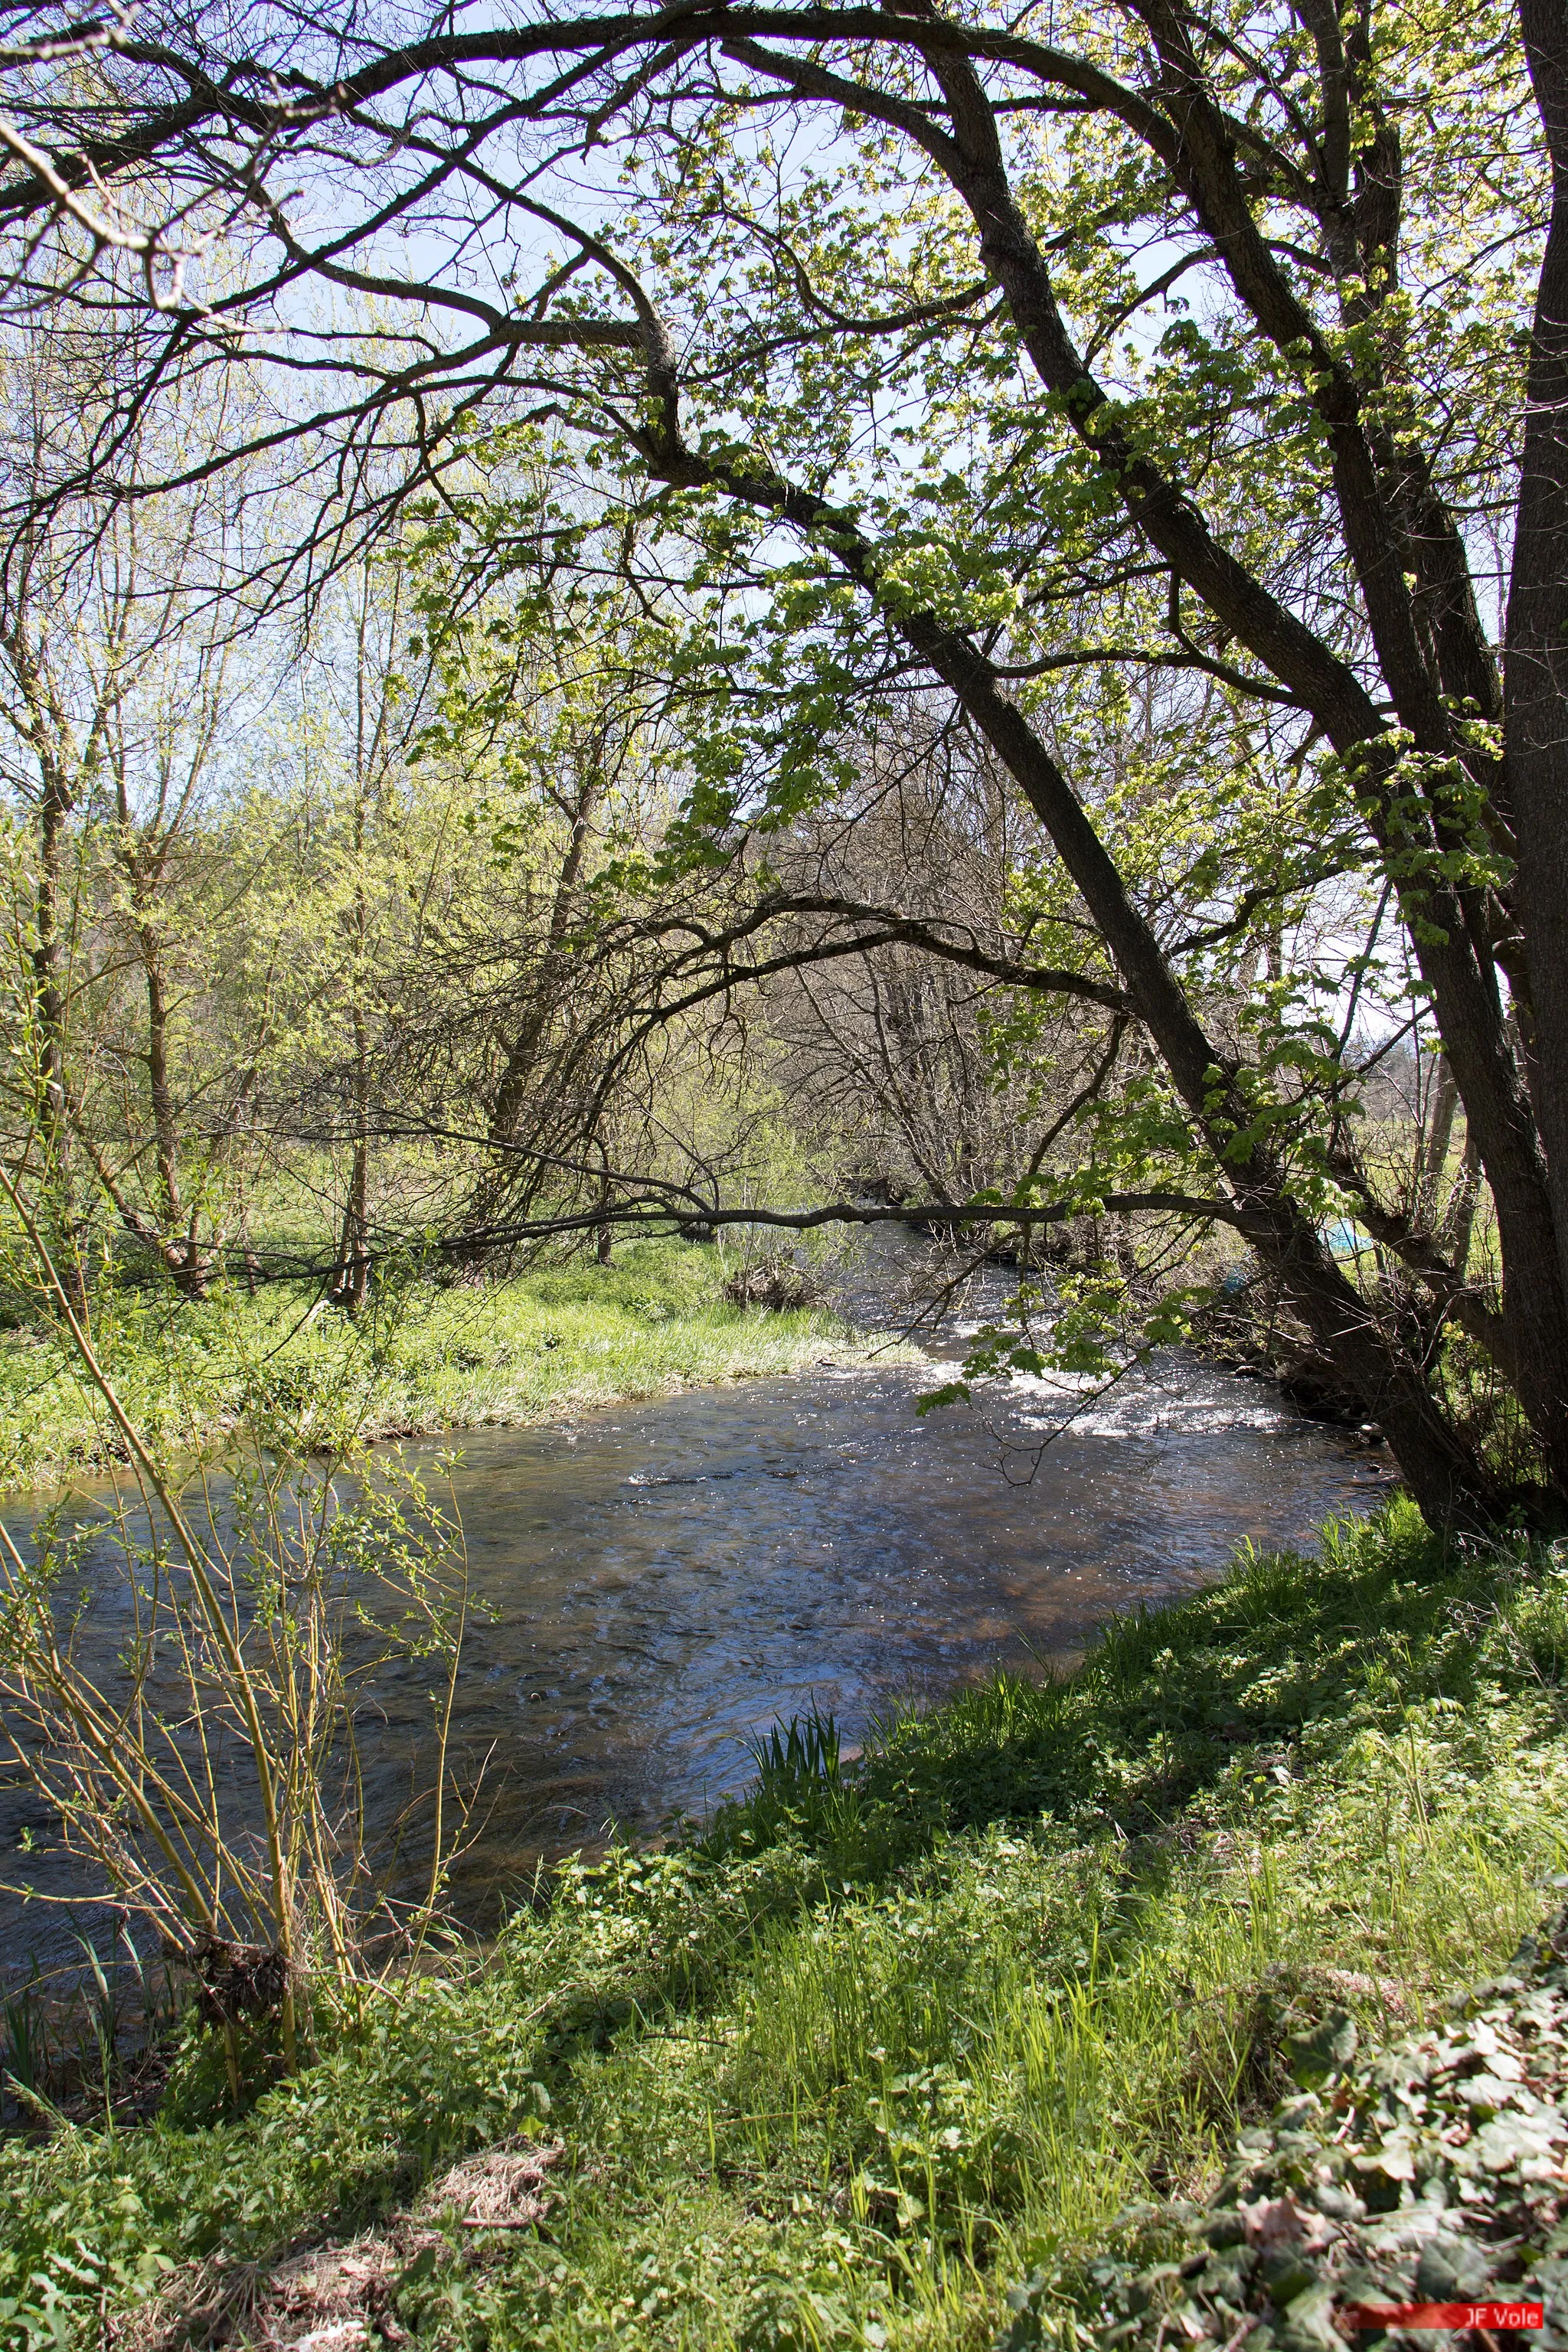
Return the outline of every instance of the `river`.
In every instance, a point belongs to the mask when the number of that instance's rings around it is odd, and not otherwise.
[[[455,1728],[455,1752],[466,1769],[488,1754],[479,1836],[458,1874],[460,1906],[479,1921],[530,1879],[539,1858],[623,1831],[646,1835],[673,1814],[698,1814],[745,1781],[751,1741],[774,1721],[814,1707],[835,1716],[848,1741],[901,1697],[932,1698],[1001,1664],[1028,1671],[1072,1659],[1110,1613],[1189,1591],[1218,1573],[1237,1544],[1305,1545],[1328,1516],[1370,1508],[1387,1486],[1378,1458],[1291,1412],[1268,1386],[1174,1356],[1093,1403],[1032,1381],[920,1418],[915,1399],[935,1376],[930,1364],[830,1369],[579,1413],[551,1426],[466,1433],[456,1484],[474,1586],[489,1614],[468,1633]],[[384,1671],[368,1702],[363,1740],[371,1816],[389,1822],[421,1783],[431,1731],[423,1675]],[[14,1793],[0,1800],[0,1840],[36,1885],[61,1885],[37,1805]],[[58,1944],[62,1921],[7,1902],[3,1924],[9,1956]],[[32,1821],[47,1849],[33,1859],[15,1854],[23,1821]]]

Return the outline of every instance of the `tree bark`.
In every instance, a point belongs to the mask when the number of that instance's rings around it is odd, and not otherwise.
[[[1560,0],[1521,0],[1520,15],[1531,82],[1552,162],[1552,203],[1530,347],[1521,470],[1506,634],[1507,769],[1519,849],[1518,898],[1531,990],[1535,1093],[1546,1158],[1561,1281],[1568,1286],[1568,16]],[[1560,1386],[1568,1388],[1567,1353],[1557,1367]]]
[[[1458,1108],[1458,1091],[1447,1058],[1442,1056],[1435,1077],[1428,1130],[1420,1155],[1415,1202],[1416,1222],[1425,1231],[1431,1232],[1436,1225],[1456,1116]]]
[[[61,933],[62,866],[68,819],[74,803],[68,782],[58,764],[45,758],[39,813],[39,858],[35,903],[35,937],[32,957],[37,1045],[39,1139],[43,1155],[47,1225],[61,1285],[77,1317],[85,1323],[89,1307],[83,1252],[84,1226],[74,1194],[67,1053],[67,1014],[64,950]]]

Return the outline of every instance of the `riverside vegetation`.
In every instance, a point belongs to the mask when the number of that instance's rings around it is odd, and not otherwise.
[[[1373,2041],[1418,2028],[1442,1996],[1510,1954],[1563,1861],[1568,1774],[1568,1559],[1550,1547],[1445,1548],[1399,1500],[1375,1522],[1328,1530],[1321,1559],[1245,1557],[1207,1593],[1113,1622],[1075,1675],[1035,1683],[1002,1677],[881,1726],[852,1766],[821,1721],[774,1734],[749,1796],[658,1850],[564,1864],[481,1954],[458,1946],[401,1988],[304,2021],[309,2063],[275,2078],[259,2032],[237,2110],[213,2031],[185,2019],[158,2113],[141,2126],[58,2122],[47,2138],[11,2137],[0,2160],[0,2320],[13,2346],[205,2341],[359,2323],[387,2342],[471,2346],[981,2346],[1018,2321],[1005,2293],[1030,2278],[1029,2327],[1067,2343],[1093,2329],[1080,2269],[1131,2201],[1205,2194],[1220,2178],[1234,2136],[1289,2089],[1289,2049],[1342,2011]],[[475,2181],[524,2184],[490,2228]]]
[[[1460,2320],[1521,2333],[1531,2303],[1542,2305],[1548,2347],[1561,2343],[1568,2315],[1568,2219],[1559,2151],[1568,2135],[1563,2106],[1568,1913],[1560,1912],[1521,1943],[1502,1977],[1451,1995],[1434,2026],[1368,2058],[1359,2055],[1355,2020],[1341,2010],[1288,2044],[1301,2093],[1281,2104],[1268,2126],[1246,2131],[1218,2190],[1207,2205],[1131,2209],[1117,2251],[1037,2275],[1008,2296],[1015,2313],[1005,2352],[1022,2352],[1046,2335],[1038,2305],[1070,2280],[1089,2325],[1126,2347],[1160,2345],[1174,2326],[1193,2345],[1248,2340],[1258,2352],[1338,2352],[1342,2315],[1384,2336],[1391,2307],[1426,2304],[1422,2328],[1443,2325],[1430,2305],[1460,2305]],[[1502,2313],[1484,2323],[1476,2304],[1501,2305]]]
[[[353,1320],[321,1297],[320,1284],[277,1285],[253,1295],[231,1285],[197,1302],[104,1288],[95,1305],[132,1416],[160,1446],[194,1453],[247,1435],[266,1440],[274,1419],[285,1425],[288,1448],[327,1449],[425,1432],[525,1423],[557,1411],[707,1383],[798,1370],[831,1357],[860,1357],[866,1347],[822,1306],[759,1313],[725,1297],[734,1268],[713,1249],[648,1241],[624,1249],[610,1267],[583,1261],[472,1286],[389,1278]],[[66,1335],[44,1320],[21,1319],[0,1334],[0,1484],[16,1485],[123,1460],[123,1444],[78,1373]]]
[[[1539,1921],[1563,1856],[1568,1597],[1568,10],[1548,0],[1289,6],[1086,0],[1044,8],[486,5],[191,4],[87,21],[23,0],[0,70],[0,1481],[124,1465],[114,1664],[102,1673],[64,1511],[0,1557],[0,1757],[188,1991],[124,2053],[100,1952],[98,2052],[50,2076],[26,1991],[0,2015],[22,2126],[0,2144],[0,2331],[19,2352],[242,2343],[904,2349],[1137,2333],[1268,2352],[1258,2266],[1150,2262],[1115,2217],[1153,2203],[1150,2245],[1190,2242],[1238,2130],[1274,2111],[1302,2037],[1405,2034]],[[1249,1558],[1203,1598],[1113,1624],[1071,1678],[994,1681],[879,1727],[850,1767],[826,1721],[779,1728],[747,1797],[650,1852],[584,1855],[545,1874],[484,1950],[447,1927],[444,1874],[469,1819],[446,1757],[470,1598],[461,1532],[406,1467],[362,1479],[366,1441],[799,1364],[855,1343],[809,1310],[763,1318],[695,1251],[519,1275],[538,1257],[648,1234],[823,1233],[872,1216],[1015,1256],[1023,1278],[949,1389],[1014,1372],[1101,1379],[1223,1319],[1245,1359],[1293,1365],[1385,1442],[1410,1499],[1305,1559]],[[386,1643],[432,1704],[428,1891],[404,1915],[374,1869],[357,1744]]]

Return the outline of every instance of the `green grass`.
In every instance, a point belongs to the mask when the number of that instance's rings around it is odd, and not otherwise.
[[[300,2232],[360,2228],[459,2150],[512,2133],[562,2140],[561,2200],[545,2224],[479,2251],[458,2230],[396,2288],[395,2315],[426,2344],[500,2347],[984,2347],[1004,2319],[1005,2287],[1064,2248],[1093,2242],[1131,2198],[1204,2189],[1216,2177],[1233,2133],[1284,2089],[1281,2035],[1342,2004],[1376,2037],[1494,1964],[1541,1911],[1568,1837],[1568,1559],[1555,1553],[1445,1555],[1398,1503],[1380,1522],[1332,1534],[1321,1559],[1247,1559],[1208,1594],[1112,1625],[1076,1675],[1040,1685],[1003,1678],[882,1727],[850,1769],[821,1725],[775,1743],[751,1796],[672,1850],[564,1869],[549,1900],[512,1919],[493,1948],[325,2039],[318,2063],[226,2120],[213,2053],[193,2039],[152,2126],[8,2149],[0,2176],[0,2313],[16,2341],[85,2341],[110,2310],[158,2284],[161,2264],[257,2257]]]
[[[645,1242],[624,1250],[610,1268],[584,1263],[476,1287],[407,1281],[381,1294],[357,1325],[305,1288],[279,1285],[252,1297],[236,1287],[203,1304],[119,1295],[98,1303],[94,1334],[132,1416],[160,1446],[190,1452],[222,1446],[243,1428],[264,1440],[275,1418],[292,1447],[531,1422],[563,1409],[795,1370],[829,1359],[860,1360],[867,1346],[823,1310],[777,1314],[730,1306],[721,1296],[727,1265],[713,1248]],[[113,1434],[58,1336],[45,1325],[0,1331],[0,1485],[21,1486],[118,1459]]]

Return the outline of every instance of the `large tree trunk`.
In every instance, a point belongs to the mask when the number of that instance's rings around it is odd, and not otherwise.
[[[1532,86],[1552,160],[1552,205],[1530,349],[1521,471],[1506,635],[1507,774],[1519,848],[1518,896],[1531,999],[1533,1091],[1545,1149],[1561,1282],[1568,1287],[1568,15],[1560,0],[1521,0],[1521,16]],[[1568,1360],[1558,1361],[1558,1384],[1568,1390]]]
[[[1239,1229],[1272,1271],[1348,1389],[1384,1428],[1423,1515],[1436,1528],[1485,1524],[1500,1502],[1493,1482],[1432,1396],[1424,1366],[1385,1335],[1291,1197],[1288,1183],[1261,1149],[1238,1158],[1230,1139],[1248,1122],[1247,1106],[1231,1092],[1218,1052],[1205,1034],[1085,811],[1022,714],[1001,696],[977,655],[949,641],[941,651],[950,683],[1015,774],[1076,882],[1190,1113],[1226,1171],[1237,1206]]]
[[[995,117],[971,66],[943,59],[932,67],[952,105],[954,139],[943,163],[980,230],[981,254],[1000,286],[1041,383],[1062,402],[1156,551],[1227,629],[1301,698],[1340,752],[1363,762],[1367,821],[1399,882],[1402,908],[1491,1191],[1503,1259],[1510,1375],[1557,1487],[1568,1488],[1568,1218],[1550,1196],[1535,1118],[1509,1041],[1491,950],[1472,894],[1440,878],[1441,826],[1435,810],[1408,808],[1381,718],[1360,679],[1209,532],[1194,504],[1131,440],[1071,340],[1043,256],[1008,184]],[[1436,671],[1426,661],[1404,572],[1403,543],[1362,424],[1353,416],[1330,424],[1337,504],[1379,657],[1400,719],[1418,749],[1443,760],[1461,751]],[[1228,153],[1198,105],[1182,121],[1199,212],[1225,215],[1226,266],[1265,331],[1278,337],[1292,320],[1271,318],[1279,296]],[[1145,960],[1155,997],[1180,993],[1151,940]],[[1568,905],[1568,867],[1552,865],[1549,877],[1559,908]],[[1529,0],[1553,21],[1559,48],[1565,37],[1560,0]],[[1170,1038],[1197,1025],[1170,1004],[1163,1018]],[[1557,995],[1568,1010],[1568,959],[1558,958]],[[1189,1107],[1197,1099],[1178,1062],[1170,1066]],[[1160,1023],[1148,1023],[1169,1063],[1172,1050]]]

